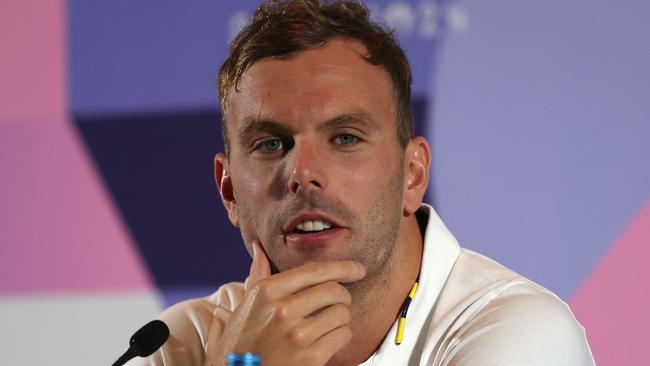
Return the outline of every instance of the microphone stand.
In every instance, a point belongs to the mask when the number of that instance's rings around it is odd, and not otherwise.
[[[129,349],[112,364],[112,366],[121,366],[136,356],[141,352],[139,344],[135,343],[131,345],[130,345]]]

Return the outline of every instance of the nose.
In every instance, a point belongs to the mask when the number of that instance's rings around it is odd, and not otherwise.
[[[307,143],[302,143],[296,142],[290,154],[292,159],[292,163],[289,167],[290,176],[288,182],[288,190],[294,194],[301,190],[305,193],[315,191],[322,191],[326,186],[326,175],[324,169],[326,164],[324,155],[319,153],[316,147]]]

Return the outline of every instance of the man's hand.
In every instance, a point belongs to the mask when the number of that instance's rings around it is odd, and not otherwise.
[[[348,343],[351,337],[349,305],[352,299],[347,289],[339,283],[353,282],[362,279],[366,273],[363,265],[352,261],[311,262],[279,274],[271,275],[270,263],[259,242],[253,242],[253,259],[249,277],[246,283],[244,299],[231,316],[219,341],[217,354],[224,359],[229,352],[241,353],[251,352],[261,355],[264,366],[306,365],[325,365],[330,358]]]

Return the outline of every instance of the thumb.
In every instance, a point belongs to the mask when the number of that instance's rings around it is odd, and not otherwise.
[[[265,279],[271,275],[271,267],[268,258],[261,245],[261,242],[257,239],[252,242],[253,258],[250,269],[249,275],[245,283],[245,290],[246,290],[261,280]]]

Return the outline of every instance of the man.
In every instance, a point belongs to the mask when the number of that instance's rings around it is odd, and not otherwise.
[[[253,259],[246,283],[226,284],[208,298],[191,300],[172,307],[159,316],[170,326],[171,336],[162,349],[141,363],[159,365],[224,365],[228,353],[252,352],[261,355],[263,366],[284,365],[593,365],[583,330],[564,303],[553,294],[483,256],[460,248],[434,211],[422,201],[429,179],[430,149],[424,137],[413,137],[413,123],[410,108],[410,69],[402,51],[388,32],[370,21],[367,10],[357,3],[301,0],[265,3],[233,42],[228,57],[219,73],[225,152],[215,158],[215,178],[231,223],[240,229],[245,244]]]

